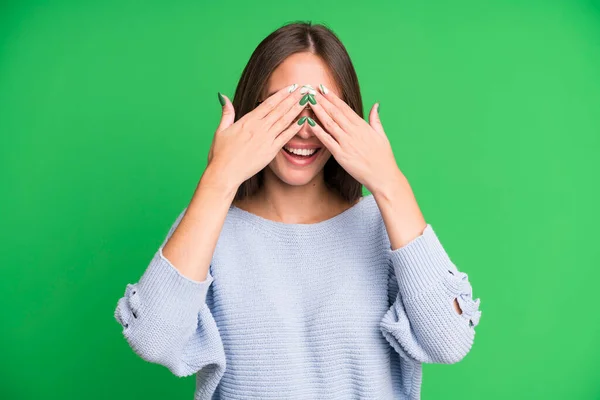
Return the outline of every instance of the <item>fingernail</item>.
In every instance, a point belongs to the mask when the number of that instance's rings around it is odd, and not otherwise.
[[[322,84],[320,84],[319,87],[321,91],[324,94],[326,94],[330,91]]]
[[[291,93],[295,91],[298,87],[299,86],[295,83],[293,84],[288,88],[288,92]]]
[[[312,104],[314,105],[317,104],[316,100],[312,94],[308,94],[308,101]]]
[[[306,120],[307,118],[308,117],[305,116],[301,117],[298,121],[298,125],[302,125]]]
[[[310,117],[306,117],[309,124],[309,125],[314,127],[316,125],[315,121],[311,118]]]
[[[218,94],[219,101],[222,107],[223,106],[226,104],[226,101],[222,94],[219,91]]]
[[[305,105],[309,99],[309,94],[305,94],[301,99],[299,103],[301,105]]]
[[[379,115],[380,109],[380,105],[378,102],[377,111]]]
[[[310,85],[303,85],[301,89],[300,88],[300,93],[302,94],[307,93],[314,94],[312,95],[316,94],[316,90]]]

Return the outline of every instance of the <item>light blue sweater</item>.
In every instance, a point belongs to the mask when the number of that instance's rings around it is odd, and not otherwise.
[[[420,399],[423,363],[457,363],[470,351],[480,316],[479,301],[472,298],[472,289],[466,273],[458,272],[429,224],[421,236],[399,249],[392,251],[383,220],[373,196],[368,194],[352,207],[330,219],[315,224],[289,224],[268,220],[234,206],[230,207],[213,256],[208,276],[204,282],[193,281],[180,274],[162,254],[162,248],[187,210],[181,212],[137,284],[127,284],[124,296],[118,302],[115,315],[131,348],[144,360],[166,366],[176,376],[196,375],[195,399]],[[453,305],[455,297],[463,313],[458,315]]]

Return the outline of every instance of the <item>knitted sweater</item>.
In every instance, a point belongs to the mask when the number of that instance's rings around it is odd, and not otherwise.
[[[373,196],[367,195],[351,208],[327,220],[311,224],[289,224],[266,219],[231,205],[217,243],[206,281],[194,281],[182,275],[163,255],[162,249],[185,213],[186,207],[177,218],[138,282],[127,286],[123,297],[119,299],[115,315],[131,348],[144,360],[166,366],[177,377],[196,375],[195,399],[420,399],[423,363],[457,363],[470,351],[480,316],[479,299],[474,300],[467,274],[456,269],[429,223],[421,235],[399,249],[392,250],[381,214]],[[463,314],[456,311],[452,303],[456,297]]]

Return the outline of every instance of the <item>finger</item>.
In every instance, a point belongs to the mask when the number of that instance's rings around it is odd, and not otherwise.
[[[315,110],[315,107],[321,107],[344,131],[348,132],[352,132],[355,124],[336,106],[323,96],[319,94],[315,95],[316,104],[311,103],[311,107]]]
[[[337,142],[334,137],[325,131],[320,125],[315,123],[315,125],[310,127],[311,129],[320,141],[321,141],[334,157],[335,157],[341,153],[341,148],[340,143]]]
[[[308,104],[300,104],[300,101],[304,95],[299,93],[296,95],[286,99],[286,103],[289,100],[293,102],[286,111],[285,111],[280,116],[280,111],[276,110],[272,110],[273,120],[278,114],[280,118],[274,121],[269,129],[274,135],[278,134],[295,120],[296,120],[298,115],[306,108],[309,107]],[[284,106],[282,101],[281,106],[283,110],[289,106]],[[266,121],[270,116],[263,119]]]
[[[222,108],[221,112],[222,112],[220,123],[215,131],[207,157],[207,164],[211,161],[213,156],[214,138],[217,134],[230,126],[234,123],[235,117],[235,111],[233,106],[229,98],[218,91],[218,97]]]
[[[235,111],[233,106],[229,98],[219,92],[219,96],[220,100],[226,103],[222,105],[222,114],[220,122],[215,133],[218,133],[232,125],[234,123],[235,115]]]
[[[372,108],[369,114],[369,123],[374,130],[380,133],[385,135],[385,133],[379,117],[379,103],[376,103]]]
[[[207,163],[208,165],[211,161],[213,157],[213,144],[210,145],[212,146],[210,146],[207,158]]]
[[[320,122],[324,130],[334,137],[337,142],[340,142],[344,140],[346,133],[342,127],[324,110],[321,103],[317,99],[316,104],[309,103],[312,110],[317,118]],[[322,97],[319,98],[322,99]]]
[[[302,129],[303,125],[307,123],[305,120],[303,124],[298,124],[298,121],[295,121],[286,129],[277,136],[274,140],[274,144],[279,151],[290,139]]]
[[[251,112],[258,118],[261,119],[267,115],[282,101],[288,97],[291,93],[295,92],[298,86],[297,84],[293,84],[282,88],[270,96],[265,100]]]
[[[281,123],[279,127],[280,131],[276,132],[273,127],[284,115],[291,111],[292,113],[298,111],[298,114],[305,106],[298,104],[304,95],[299,92],[301,91],[295,90],[286,98],[282,101],[263,118],[262,121],[267,131],[273,130],[275,133],[279,133],[283,129],[292,122],[297,114],[293,115],[287,119],[287,124]]]
[[[326,98],[329,102],[337,107],[346,117],[350,121],[357,124],[359,120],[364,121],[362,117],[361,117],[344,101],[333,92],[327,88],[323,84],[319,84],[319,96]]]

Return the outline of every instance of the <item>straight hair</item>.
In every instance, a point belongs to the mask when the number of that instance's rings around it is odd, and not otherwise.
[[[256,107],[262,96],[272,72],[290,55],[302,52],[310,52],[320,57],[328,67],[336,84],[341,90],[341,97],[359,116],[363,117],[363,107],[357,75],[347,50],[333,31],[321,24],[313,24],[309,22],[293,22],[280,27],[261,41],[252,54],[240,77],[232,103],[236,112],[235,121]],[[343,169],[332,155],[324,166],[324,180],[327,187],[335,191],[352,204],[362,196],[362,184]],[[234,200],[239,200],[254,195],[261,187],[264,181],[264,169],[239,185]]]

